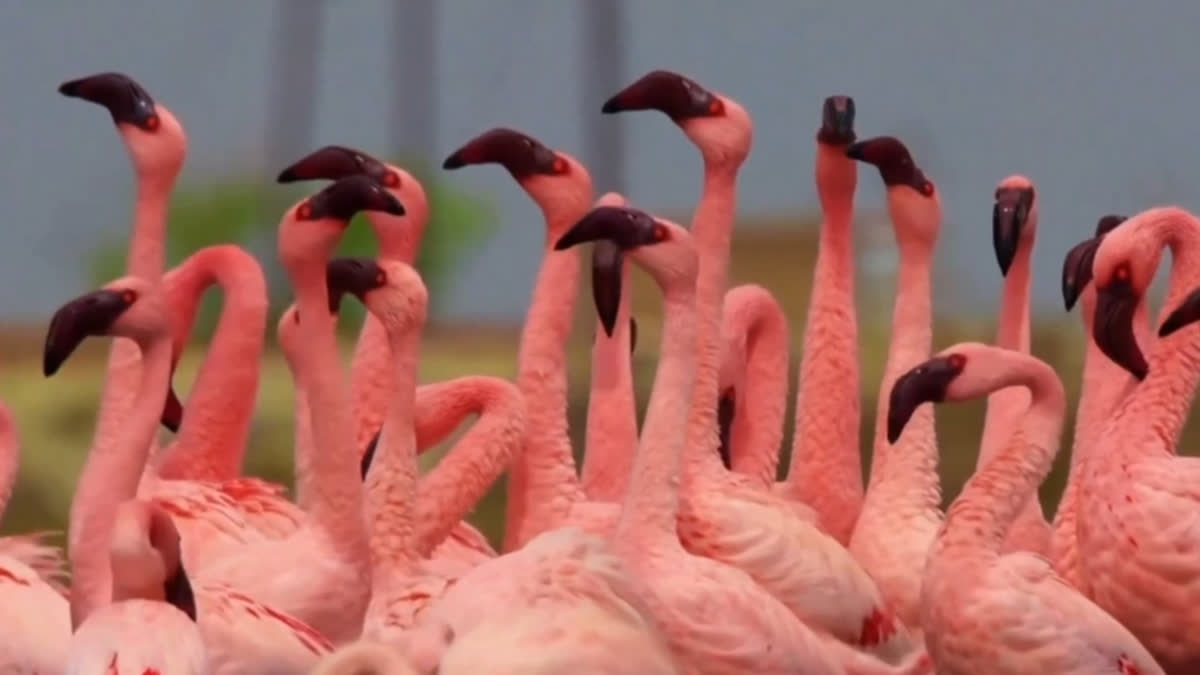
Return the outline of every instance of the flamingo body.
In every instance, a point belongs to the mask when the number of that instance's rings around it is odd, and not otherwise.
[[[195,623],[179,610],[163,602],[143,599],[130,599],[99,608],[91,613],[70,638],[68,662],[64,672],[68,675],[199,675],[234,671],[210,670],[206,648]]]
[[[61,673],[66,663],[63,646],[71,637],[69,608],[66,600],[60,592],[45,581],[40,574],[29,566],[14,558],[0,555],[0,626],[5,627],[0,633],[0,672],[31,673]]]

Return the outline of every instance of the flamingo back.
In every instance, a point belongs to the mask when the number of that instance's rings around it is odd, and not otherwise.
[[[66,599],[33,569],[17,559],[0,555],[0,626],[4,627],[0,634],[0,672],[30,672],[53,673],[62,672],[66,664],[65,654],[62,647],[71,637],[69,608]]]
[[[65,673],[69,675],[143,675],[150,673],[189,675],[207,675],[210,671],[206,648],[196,624],[181,611],[163,602],[140,599],[131,599],[101,607],[91,613],[70,638]]]
[[[197,591],[198,625],[209,652],[209,660],[213,673],[304,673],[314,667],[322,657],[333,651],[333,644],[313,628],[293,617],[257,601],[230,587],[217,584],[204,584]]]

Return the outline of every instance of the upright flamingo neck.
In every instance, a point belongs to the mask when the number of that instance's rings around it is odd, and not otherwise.
[[[171,344],[169,336],[164,334],[143,345],[140,383],[129,413],[119,428],[120,437],[104,447],[95,441],[83,467],[71,506],[68,554],[72,575],[71,605],[72,625],[76,628],[93,610],[111,601],[112,574],[109,564],[108,547],[118,505],[135,497],[150,446],[158,426],[171,368]]]
[[[1031,403],[1017,430],[1011,434],[1006,446],[995,458],[978,469],[948,511],[946,525],[936,544],[936,556],[948,559],[952,553],[955,558],[998,557],[1009,528],[1026,502],[1021,496],[1033,493],[1048,473],[1059,446],[1066,404],[1064,391],[1052,369],[1031,359],[1005,364],[1010,370],[1002,386],[1026,386],[1030,393]]]
[[[684,451],[684,477],[689,480],[698,477],[714,479],[724,471],[717,452],[718,442],[717,413],[720,358],[720,325],[723,298],[727,286],[732,233],[736,211],[737,166],[706,163],[702,196],[693,217],[691,230],[698,255],[698,272],[695,291],[696,369]]]
[[[796,393],[795,428],[787,487],[790,496],[814,507],[827,528],[840,541],[847,541],[856,521],[863,494],[860,446],[860,375],[854,282],[855,274],[852,225],[858,163],[846,157],[843,148],[818,144],[816,184],[825,219],[821,228]],[[833,401],[839,414],[827,415],[826,401]]]
[[[127,274],[144,278],[152,282],[160,282],[165,272],[166,228],[170,194],[175,182],[174,176],[167,178],[138,177],[132,236],[126,267]]]
[[[939,509],[941,504],[940,483],[937,471],[938,453],[932,406],[921,406],[914,413],[897,443],[889,444],[885,436],[887,405],[879,405],[876,417],[873,455],[868,494],[888,495],[887,504],[906,503],[918,508]],[[896,295],[888,354],[878,400],[886,402],[893,384],[900,375],[930,357],[932,336],[931,281],[931,253],[913,246],[901,251]]]
[[[1030,352],[1030,306],[1032,237],[1020,242],[1004,281],[1000,313],[995,344],[1000,347],[1026,353]],[[1018,417],[1028,407],[1028,392],[1020,388],[1011,387],[992,393],[988,398],[981,443],[976,466],[981,466],[1003,449]]]
[[[11,410],[6,404],[0,403],[0,519],[5,513],[12,494],[16,479],[20,460],[19,455],[20,451],[19,442]]]
[[[420,335],[419,329],[393,327],[389,332],[389,341],[393,354],[393,392],[374,460],[365,487],[365,512],[367,522],[371,524],[370,543],[373,589],[399,577],[403,578],[409,572],[408,565],[416,562],[415,505],[418,474],[414,414]]]
[[[516,455],[509,477],[508,520],[510,524],[506,534],[505,549],[521,545],[531,537],[553,525],[556,517],[565,514],[570,505],[582,497],[567,429],[568,392],[566,354],[579,287],[579,254],[577,249],[556,251],[548,240],[536,281],[519,346],[516,383],[529,405],[528,432],[523,451]],[[590,197],[586,200],[570,200],[571,209],[545,208],[547,232],[560,232],[577,222],[587,211]]]
[[[608,336],[598,321],[591,356],[591,381],[588,401],[585,450],[581,481],[590,499],[617,502],[624,494],[628,485],[637,443],[637,421],[630,342],[630,311],[631,295],[630,264],[625,261],[621,273],[621,294],[613,336]]]
[[[751,475],[765,488],[772,486],[776,478],[788,386],[787,371],[789,363],[789,335],[787,318],[767,290],[760,288],[743,309],[733,325],[726,323],[725,328],[744,336],[746,346],[744,383],[736,394],[734,419],[731,431],[732,465],[739,473]],[[737,287],[733,291],[746,291],[754,287]],[[727,335],[722,338],[727,340],[733,336]]]
[[[1148,356],[1149,374],[1126,399],[1117,417],[1126,420],[1116,452],[1122,457],[1128,458],[1166,453],[1174,454],[1189,409],[1200,381],[1200,342],[1193,327],[1156,341]],[[1190,217],[1184,218],[1165,218],[1152,222],[1155,235],[1171,249],[1173,259],[1167,295],[1159,322],[1200,284],[1200,223]]]
[[[299,366],[293,365],[292,379],[294,395],[293,410],[294,415],[293,424],[294,491],[297,504],[308,513],[314,500],[312,483],[313,479],[312,466],[315,450],[313,443],[311,423],[311,410],[303,384],[304,377],[293,369]]]
[[[680,547],[676,531],[676,522],[679,504],[681,458],[685,437],[679,431],[688,418],[689,390],[693,384],[695,371],[695,296],[689,288],[667,288],[664,294],[664,326],[659,359],[629,486],[612,543],[631,559],[643,559],[647,550],[658,550],[665,546]]]
[[[253,366],[261,360],[265,338],[268,298],[265,277],[258,263],[241,251],[219,247],[202,250],[193,256],[194,263],[184,273],[180,295],[196,299],[215,281],[222,289],[224,301],[218,325],[185,407],[186,413],[175,441],[165,452],[158,468],[161,477],[209,480],[227,480],[240,476],[259,388],[260,369]]]

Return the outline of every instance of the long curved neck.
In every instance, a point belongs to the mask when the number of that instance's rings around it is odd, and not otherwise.
[[[740,473],[751,475],[764,488],[772,486],[776,476],[788,394],[789,336],[787,319],[773,302],[765,289],[747,308],[745,319],[731,328],[741,333],[746,345],[745,381],[735,398],[735,412],[731,431],[732,467]],[[722,339],[739,339],[727,334]]]
[[[695,373],[695,294],[689,288],[666,288],[664,292],[664,325],[659,359],[629,486],[612,543],[627,559],[642,560],[647,551],[680,546],[676,532],[680,485],[681,457],[686,436],[679,431],[688,418],[689,396]]]
[[[848,540],[862,503],[863,487],[860,436],[860,372],[854,282],[853,201],[857,180],[857,162],[844,156],[844,148],[818,144],[816,181],[825,221],[821,229],[797,382],[795,424],[786,489],[789,496],[814,507],[828,531],[843,544]],[[836,414],[829,414],[830,404],[836,408]]]
[[[946,525],[936,544],[936,554],[948,556],[953,552],[956,557],[998,557],[1010,526],[1026,501],[1022,496],[1032,493],[1047,475],[1057,452],[1065,414],[1065,394],[1054,373],[1048,366],[1028,360],[1009,364],[1009,375],[1000,386],[1025,386],[1030,393],[1031,402],[1017,430],[1011,434],[1003,451],[976,471],[948,510]]]
[[[374,460],[365,485],[365,516],[370,525],[371,568],[374,589],[397,576],[404,577],[411,570],[407,567],[418,559],[415,522],[418,472],[413,419],[420,337],[419,327],[407,330],[397,327],[390,330],[390,346],[394,355],[392,368],[394,388]]]
[[[516,382],[528,405],[528,429],[524,446],[514,459],[509,478],[505,551],[521,546],[530,538],[552,526],[558,516],[564,515],[571,504],[583,498],[578,479],[567,426],[568,389],[566,355],[579,287],[580,265],[578,249],[554,250],[554,235],[565,231],[585,214],[591,201],[590,192],[586,198],[544,209],[548,236],[520,341]]]
[[[20,460],[20,444],[11,409],[5,404],[0,403],[0,519],[4,515],[12,494],[16,479]]]
[[[227,258],[220,250],[198,254],[196,272],[181,291],[198,298],[213,281],[223,290],[224,302],[217,327],[188,399],[182,424],[175,442],[167,448],[159,466],[159,475],[165,478],[225,480],[240,476],[258,393],[261,371],[256,365],[261,361],[265,338],[268,298],[265,278],[260,267],[250,259]]]
[[[591,355],[591,368],[585,437],[585,450],[581,474],[582,488],[591,500],[618,502],[627,490],[637,444],[637,419],[632,366],[630,322],[631,287],[630,264],[626,259],[622,267],[621,295],[613,335],[609,337],[597,320]]]
[[[329,312],[324,259],[314,257],[289,271],[296,291],[302,337],[300,355],[305,364],[301,374],[311,410],[320,412],[311,417],[314,450],[312,460],[312,503],[309,513],[311,521],[343,545],[348,552],[365,548],[366,540],[362,511],[362,490],[358,466],[351,454],[338,451],[352,442],[352,433],[347,383],[339,361],[334,331],[335,319]]]
[[[1025,353],[1030,352],[1030,291],[1032,279],[1031,266],[1033,238],[1028,237],[1021,241],[1004,281],[995,345]],[[981,466],[1003,449],[1016,421],[1028,405],[1028,392],[1021,388],[1012,387],[992,393],[988,398],[980,449],[977,459],[977,466]]]
[[[888,504],[900,502],[924,509],[939,509],[941,501],[940,482],[937,470],[938,451],[932,406],[921,406],[916,410],[896,444],[887,443],[886,434],[887,405],[879,405],[876,416],[872,463],[868,494],[888,495]],[[887,401],[894,382],[902,374],[929,357],[932,337],[931,280],[931,252],[923,247],[914,246],[901,249],[898,277],[889,348],[878,400]]]
[[[1149,374],[1131,393],[1118,413],[1118,417],[1127,421],[1122,426],[1122,440],[1115,452],[1118,456],[1128,458],[1153,455],[1165,452],[1174,454],[1189,409],[1200,381],[1200,343],[1195,328],[1189,327],[1178,334],[1156,341],[1148,356]],[[1173,259],[1167,294],[1159,322],[1200,284],[1200,222],[1189,215],[1176,217],[1164,216],[1150,223],[1154,235],[1171,249]]]
[[[298,505],[307,512],[313,503],[312,464],[315,451],[312,434],[311,419],[311,409],[304,386],[304,377],[295,370],[300,365],[288,363],[292,378],[294,396],[293,407],[293,449],[295,498]]]
[[[526,405],[518,390],[507,382],[496,378],[476,376],[461,378],[423,388],[418,392],[418,412],[432,402],[455,394],[462,400],[446,407],[461,410],[460,420],[468,414],[477,414],[478,418],[471,427],[428,473],[421,478],[417,493],[418,553],[426,557],[441,543],[487,492],[508,466],[524,440],[526,431]],[[418,423],[418,447],[422,434]]]
[[[369,312],[364,319],[350,364],[350,392],[355,432],[354,455],[359,458],[381,426],[388,409],[390,394],[394,387],[392,380],[392,357],[386,332],[380,320]],[[415,265],[428,215],[425,204],[414,204],[407,216],[396,216],[380,212],[369,212],[365,215],[375,231],[388,230],[396,233],[380,246],[379,258],[398,260],[410,265]]]
[[[724,471],[717,451],[718,443],[717,411],[720,357],[720,323],[723,297],[727,286],[732,233],[736,211],[736,184],[738,167],[705,162],[703,193],[693,217],[691,230],[697,250],[699,264],[695,292],[695,379],[687,425],[687,439],[684,449],[683,474],[686,483],[695,479],[714,480]]]
[[[111,601],[112,574],[109,565],[108,547],[118,504],[135,497],[152,439],[158,426],[171,368],[171,344],[169,336],[164,334],[150,341],[143,347],[141,377],[130,411],[119,427],[120,435],[113,443],[104,445],[94,442],[80,475],[71,507],[68,554],[72,575],[71,604],[72,626],[76,627],[95,609]]]

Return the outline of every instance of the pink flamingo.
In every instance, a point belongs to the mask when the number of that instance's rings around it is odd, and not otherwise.
[[[689,79],[667,71],[653,71],[606,101],[604,112],[656,109],[672,118],[701,151],[705,166],[705,188],[692,225],[700,263],[696,282],[697,332],[697,372],[684,452],[678,534],[687,550],[743,570],[806,622],[822,628],[843,641],[889,658],[913,650],[907,630],[897,621],[868,574],[838,542],[802,516],[790,500],[762,490],[750,477],[722,469],[714,423],[718,406],[719,342],[716,335],[726,280],[737,171],[749,151],[753,124],[747,112],[733,99],[706,90]],[[712,344],[712,363],[705,354]]]
[[[143,675],[148,672],[199,675],[210,673],[207,651],[196,621],[196,601],[191,584],[182,566],[179,535],[169,515],[145,501],[131,500],[118,505],[115,517],[110,554],[113,571],[113,603],[93,611],[70,638],[67,672],[100,675]]]
[[[1038,203],[1034,186],[1028,178],[1014,174],[1002,180],[996,189],[993,211],[993,243],[998,262],[1005,279],[995,344],[1000,347],[1028,353],[1030,349],[1029,295],[1032,280],[1031,261],[1038,220]],[[1028,405],[1028,393],[1024,388],[1011,387],[994,392],[988,399],[977,466],[981,467],[1003,448],[1009,434]],[[1050,528],[1043,514],[1036,489],[1014,522],[1006,540],[1006,550],[1024,550],[1046,556],[1049,552]]]
[[[305,525],[284,539],[257,542],[207,565],[202,572],[206,581],[221,581],[306,622],[338,644],[357,637],[369,597],[370,564],[362,506],[361,479],[353,455],[338,451],[352,444],[349,401],[338,357],[326,277],[327,262],[350,218],[360,211],[382,210],[397,214],[404,212],[400,202],[370,177],[356,175],[341,179],[290,208],[281,219],[278,241],[279,255],[296,291],[305,367],[301,374],[310,409],[321,413],[311,416],[314,455],[311,464],[313,498]],[[301,559],[312,562],[287,574],[278,574],[278,561]]]
[[[42,535],[20,535],[0,538],[0,624],[7,628],[0,636],[0,671],[23,672],[61,672],[66,664],[61,646],[70,636],[70,615],[62,582],[64,575],[61,551],[42,542]],[[12,413],[8,406],[0,403],[0,516],[4,512],[12,493],[19,465],[20,445]]]
[[[1192,334],[1170,337],[1192,318],[1185,296],[1200,283],[1200,220],[1180,207],[1157,207],[1141,212],[1103,236],[1096,250],[1092,268],[1097,298],[1092,334],[1100,350],[1141,381],[1108,417],[1081,471],[1077,527],[1080,567],[1094,601],[1135,634],[1171,674],[1200,672],[1200,567],[1190,554],[1200,543],[1193,524],[1200,509],[1200,458],[1176,456],[1176,445],[1200,377],[1200,342]],[[1161,324],[1147,363],[1137,341],[1132,319],[1154,276],[1164,248],[1172,248],[1173,264],[1164,308],[1179,308]]]
[[[155,101],[142,86],[124,74],[107,72],[65,82],[57,88],[61,94],[95,103],[107,109],[126,149],[135,172],[137,195],[135,202],[133,228],[126,272],[156,283],[161,279],[165,265],[166,220],[169,198],[186,156],[187,139],[181,123],[167,107]],[[121,434],[119,427],[137,390],[140,368],[137,348],[127,340],[114,340],[109,357],[97,425],[100,447],[105,448],[116,442]],[[68,556],[73,567],[79,564],[74,558],[82,557],[102,566],[108,565],[104,557],[80,550],[76,536],[83,528],[70,527],[68,542]],[[85,610],[108,597],[107,589],[73,586],[72,594],[82,596],[72,604]],[[78,523],[87,519],[89,514],[71,512],[71,522]],[[105,489],[101,483],[81,485],[81,489]],[[92,570],[92,578],[104,580],[106,572]],[[92,501],[86,494],[77,502],[86,505]],[[88,456],[98,461],[105,451]]]
[[[583,490],[590,500],[617,502],[624,496],[629,481],[637,439],[637,416],[632,367],[632,352],[636,345],[636,321],[630,316],[631,296],[628,261],[621,260],[622,282],[616,321],[611,336],[598,319],[591,354],[591,367],[584,455],[579,477]],[[606,258],[620,254],[617,249],[601,245],[593,247],[592,260],[593,270],[606,265]],[[595,205],[625,206],[626,198],[610,191],[598,199]]]
[[[1101,238],[1125,220],[1125,216],[1107,215],[1099,219],[1095,235],[1072,248],[1064,260],[1062,283],[1064,303],[1068,311],[1079,301],[1085,332],[1086,346],[1067,482],[1055,514],[1051,542],[1051,557],[1056,573],[1086,596],[1092,596],[1080,569],[1076,531],[1080,481],[1084,465],[1098,441],[1097,437],[1107,417],[1132,388],[1136,381],[1130,374],[1105,356],[1091,337],[1096,299],[1095,291],[1091,284],[1093,256]],[[1134,315],[1134,329],[1140,345],[1148,346],[1154,341],[1149,331],[1145,301],[1139,303]]]
[[[83,506],[73,503],[72,510],[94,512],[94,519],[83,523],[84,531],[76,533],[83,553],[108,557],[114,540],[127,543],[126,532],[114,530],[121,504],[133,500],[152,438],[158,425],[172,367],[171,338],[166,301],[160,286],[136,277],[124,277],[64,304],[52,317],[45,342],[43,369],[47,377],[54,374],[86,336],[117,335],[133,340],[141,352],[141,382],[125,422],[119,428],[123,434],[118,443],[107,448],[100,461],[88,461],[79,483],[103,482],[107,489],[76,490],[75,501],[85,493],[91,501]],[[308,625],[225,586],[204,583],[197,591],[198,623],[213,672],[270,672],[272,667],[306,668],[331,648],[328,642]],[[81,555],[82,566],[72,561],[72,584],[104,589],[109,594],[97,607],[146,590],[147,578],[123,559],[98,565]],[[130,622],[128,617],[119,610],[80,612],[76,606],[77,597],[72,593],[71,618],[79,630],[96,614],[99,626]],[[160,560],[161,579],[172,580],[174,590],[183,590],[178,571],[187,567],[185,553],[183,565],[171,571]],[[120,628],[94,628],[102,645]],[[173,516],[164,504],[153,502],[153,507]],[[99,569],[105,576],[100,580],[90,578]],[[98,452],[95,439],[90,454]],[[98,547],[95,542],[101,539],[109,540]]]
[[[660,357],[630,484],[611,545],[644,583],[645,604],[652,608],[677,659],[687,672],[735,673],[758,672],[902,672],[927,667],[922,654],[898,671],[833,640],[818,637],[782,604],[742,571],[684,550],[676,534],[683,437],[678,431],[688,419],[689,390],[693,385],[696,336],[694,322],[698,257],[691,235],[682,227],[627,207],[596,207],[558,240],[554,247],[561,249],[601,239],[619,247],[654,277],[664,296],[664,327]],[[597,275],[610,289],[620,283],[620,267],[609,266]],[[616,312],[602,304],[596,307],[605,326],[612,326]],[[619,296],[619,288],[605,292],[604,297]]]
[[[572,521],[590,530],[593,519],[584,515],[573,521],[571,510],[586,502],[577,474],[566,426],[567,392],[566,344],[569,338],[579,283],[579,261],[577,251],[554,251],[552,243],[587,211],[592,200],[592,181],[585,167],[564,152],[553,150],[524,133],[506,128],[494,128],[472,139],[445,159],[442,167],[451,171],[468,165],[495,163],[503,166],[541,209],[546,223],[546,247],[520,341],[516,382],[529,407],[526,444],[515,456],[509,473],[508,504],[504,550],[509,551],[522,547],[533,535]],[[600,522],[611,523],[611,513]]]
[[[862,509],[849,549],[872,577],[904,623],[915,629],[920,626],[920,588],[929,548],[942,522],[940,479],[937,470],[938,452],[932,409],[920,409],[908,424],[908,432],[898,445],[889,444],[886,437],[886,407],[877,407],[871,474]],[[929,356],[932,341],[931,270],[941,219],[940,201],[936,188],[915,163],[906,147],[894,137],[877,137],[849,145],[846,156],[875,165],[887,189],[888,210],[893,223],[900,256],[891,338],[878,400],[885,400],[897,377]]]
[[[1004,540],[1025,499],[1047,475],[1058,449],[1067,403],[1062,383],[1051,367],[1026,353],[977,343],[957,343],[897,378],[888,398],[887,436],[894,444],[917,408],[924,402],[961,401],[983,397],[1004,387],[1020,386],[1028,390],[1031,402],[1005,447],[976,471],[953,504],[930,552],[922,593],[922,616],[929,650],[940,673],[985,673],[1020,675],[1031,673],[1150,675],[1165,672],[1131,632],[1056,576],[1045,557],[1022,551],[1004,554]]]
[[[310,675],[361,675],[366,672],[375,675],[423,675],[422,671],[417,670],[398,650],[391,646],[369,641],[360,640],[340,648],[321,661],[310,673]]]

